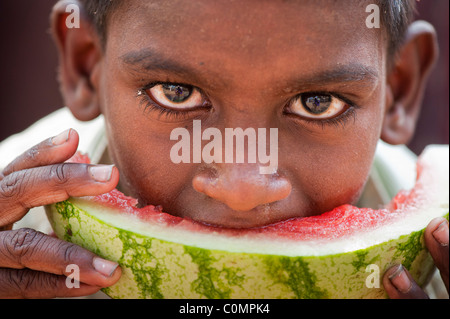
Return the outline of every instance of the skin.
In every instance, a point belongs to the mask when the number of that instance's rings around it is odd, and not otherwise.
[[[181,5],[176,1],[154,1],[150,7],[145,1],[133,0],[119,7],[109,20],[107,36],[104,44],[88,22],[83,20],[80,29],[66,29],[64,21],[67,16],[62,5],[54,8],[52,25],[60,56],[60,77],[62,93],[74,116],[82,120],[91,120],[101,113],[105,116],[110,158],[115,165],[107,182],[93,181],[87,165],[60,164],[75,152],[78,141],[76,132],[72,130],[62,145],[44,144],[18,158],[4,171],[0,196],[3,214],[0,225],[5,227],[23,216],[28,208],[62,200],[69,196],[93,195],[113,189],[120,181],[119,188],[139,199],[140,205],[161,204],[168,213],[214,225],[239,228],[262,226],[289,218],[320,214],[342,204],[357,202],[367,179],[379,138],[393,144],[407,143],[413,133],[427,77],[437,55],[435,32],[427,23],[416,23],[410,27],[404,44],[395,63],[387,56],[386,40],[382,30],[363,27],[366,17],[365,6],[356,1],[345,7],[334,1],[281,2],[277,1],[192,1]],[[169,139],[172,130],[182,126],[191,131],[194,119],[202,120],[202,127],[229,128],[278,128],[279,160],[276,174],[259,175],[260,163],[232,164],[211,163],[174,164],[168,155],[174,142]],[[155,99],[148,85],[154,82],[191,84],[202,92],[208,106],[178,111],[176,118],[146,106]],[[291,104],[300,94],[322,92],[333,95],[343,108],[326,121],[296,113]],[[88,289],[112,284],[121,274],[116,269],[111,276],[85,280]],[[437,264],[448,280],[448,265],[442,257],[448,250],[448,223],[446,248],[431,250],[433,257],[444,261]],[[26,187],[33,191],[20,192],[8,197],[4,195],[10,180],[16,181],[12,189]],[[58,260],[58,252],[41,252],[45,260]],[[57,184],[62,196],[48,197],[49,190],[55,190]],[[395,298],[396,286],[386,284],[389,295]],[[407,291],[417,298],[424,295],[419,288]],[[64,174],[49,175],[46,170],[63,170]],[[73,258],[86,254],[79,246]],[[3,231],[0,236],[14,236],[14,231]],[[30,241],[34,250],[39,251],[39,242]],[[54,292],[68,293],[60,284]],[[0,245],[15,245],[11,238]],[[0,292],[5,277],[0,272]],[[45,271],[61,274],[61,262],[58,271]],[[430,236],[429,245],[437,244]],[[65,182],[55,182],[62,177]]]
[[[307,216],[327,211],[341,204],[354,202],[365,183],[381,128],[385,95],[383,65],[385,61],[379,54],[382,47],[381,37],[364,29],[362,37],[367,38],[366,45],[356,41],[343,48],[326,45],[336,36],[342,40],[351,37],[352,29],[328,33],[333,26],[321,26],[317,21],[325,21],[327,16],[316,15],[317,5],[285,6],[267,2],[249,18],[238,20],[240,10],[260,7],[254,4],[229,6],[227,2],[219,2],[214,5],[188,6],[179,12],[176,2],[149,9],[139,7],[137,2],[130,2],[129,12],[141,22],[148,16],[154,23],[138,23],[139,32],[131,32],[134,21],[127,19],[110,25],[105,57],[100,68],[105,71],[98,77],[99,101],[101,112],[105,115],[112,159],[122,173],[122,184],[127,192],[138,198],[142,204],[157,203],[173,214],[210,224],[231,227],[255,227],[294,217]],[[171,131],[178,127],[192,127],[192,119],[202,119],[203,127],[230,128],[264,128],[277,127],[279,131],[279,162],[277,174],[260,176],[257,164],[192,164],[178,165],[171,162],[169,155],[172,144],[167,141]],[[212,108],[189,113],[176,119],[159,116],[158,112],[144,112],[134,94],[139,87],[155,81],[162,81],[192,84],[205,92],[212,104]],[[297,116],[283,114],[286,104],[301,92],[324,91],[355,96],[355,102],[365,106],[357,115],[358,121],[349,120],[345,125],[322,125],[317,122],[307,123]],[[318,75],[334,72],[338,64],[346,67],[345,72],[357,72],[358,81],[325,84],[317,79]],[[168,65],[163,59],[173,61],[189,71],[183,72],[158,69],[158,64]],[[175,11],[181,16],[174,27],[165,27],[165,15]],[[372,69],[378,76],[362,77],[354,65]],[[259,24],[269,10],[275,16],[266,24]],[[355,9],[355,22],[363,19],[364,11]],[[355,49],[362,53],[356,58],[352,53]],[[342,25],[346,18],[342,17],[335,22]],[[297,18],[300,9],[306,20]],[[192,22],[191,16],[205,17]],[[263,66],[274,65],[273,71]],[[278,35],[268,39],[268,33]],[[324,58],[319,60],[312,58],[320,55]],[[208,20],[208,16],[221,17]],[[193,36],[188,38],[182,30]],[[133,137],[125,133],[134,131]],[[143,149],[138,156],[136,149]],[[284,17],[281,23],[276,17]],[[144,149],[141,143],[147,141]],[[286,30],[299,30],[293,33]]]

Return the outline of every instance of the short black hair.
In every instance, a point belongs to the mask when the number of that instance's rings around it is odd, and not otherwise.
[[[398,49],[402,44],[404,39],[405,33],[409,25],[413,20],[416,8],[416,0],[377,0],[380,10],[380,16],[381,23],[385,28],[388,39],[388,52],[389,56],[394,56]],[[79,0],[88,16],[96,28],[100,36],[103,43],[106,41],[108,19],[113,11],[118,7],[123,0]]]

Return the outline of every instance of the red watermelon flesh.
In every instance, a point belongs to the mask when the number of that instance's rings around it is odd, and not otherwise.
[[[163,212],[161,206],[150,205],[142,208],[137,207],[138,201],[131,197],[126,196],[116,189],[108,193],[88,198],[102,204],[119,209],[123,213],[136,216],[142,220],[167,226],[177,226],[189,231],[212,233],[220,233],[226,236],[244,236],[261,235],[289,239],[297,241],[306,240],[328,240],[350,235],[360,231],[374,229],[400,217],[414,209],[420,203],[432,200],[429,190],[425,191],[425,185],[431,186],[435,177],[432,169],[426,169],[427,161],[419,161],[417,167],[417,181],[415,187],[408,191],[403,191],[396,195],[388,206],[382,209],[359,208],[351,205],[344,205],[337,207],[331,211],[315,216],[291,219],[262,227],[247,229],[233,229],[209,226],[187,219],[171,215]],[[90,163],[88,156],[78,152],[69,162]]]

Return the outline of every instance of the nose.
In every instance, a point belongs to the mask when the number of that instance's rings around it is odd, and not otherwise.
[[[288,197],[292,189],[292,185],[287,179],[276,174],[260,174],[258,165],[240,164],[224,164],[216,169],[210,170],[204,170],[196,175],[193,179],[193,186],[195,190],[225,204],[234,211],[249,211],[261,205],[277,202]]]

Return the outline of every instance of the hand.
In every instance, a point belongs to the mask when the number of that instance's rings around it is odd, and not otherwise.
[[[113,284],[119,279],[121,272],[117,263],[105,260],[78,246],[30,229],[10,230],[13,223],[21,219],[31,208],[50,204],[65,200],[72,196],[98,195],[110,191],[117,185],[119,178],[118,170],[111,166],[65,163],[77,150],[79,138],[77,132],[71,129],[44,141],[30,149],[10,163],[0,174],[0,298],[41,298],[68,297],[88,295]],[[66,276],[72,274],[73,270],[69,268],[67,273],[66,267],[71,264],[78,265],[80,277],[80,288],[70,288],[66,286]]]
[[[437,267],[440,271],[441,276],[448,293],[449,289],[449,222],[444,218],[434,218],[427,227],[424,234],[425,243]],[[424,291],[416,284],[407,270],[400,265],[391,268],[386,272],[383,278],[383,284],[390,298],[395,299],[424,299],[428,297]]]

